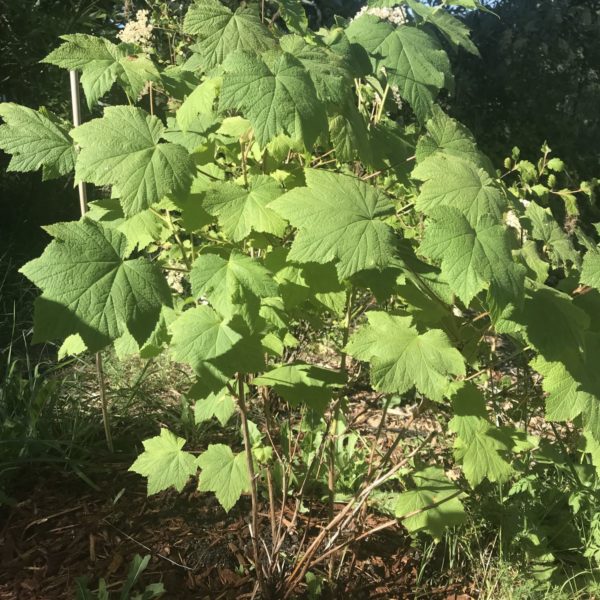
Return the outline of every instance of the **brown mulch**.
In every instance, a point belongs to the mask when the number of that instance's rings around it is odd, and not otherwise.
[[[125,464],[111,465],[111,474],[101,481],[95,480],[101,491],[95,491],[73,474],[52,472],[37,478],[37,483],[27,491],[25,483],[21,501],[0,513],[0,600],[50,600],[75,598],[75,578],[88,577],[90,590],[97,589],[99,577],[106,578],[109,591],[118,592],[126,578],[130,562],[135,554],[151,555],[151,562],[141,578],[141,590],[148,583],[162,582],[166,590],[164,598],[187,599],[222,599],[251,597],[255,582],[248,573],[251,554],[247,523],[250,513],[249,499],[245,498],[228,514],[222,510],[212,495],[197,493],[192,483],[180,494],[169,491],[147,498],[144,479],[126,471]],[[411,598],[416,574],[416,558],[403,531],[399,528],[378,532],[349,550],[338,584],[340,597],[363,598]],[[428,597],[451,598],[450,590],[440,590]],[[318,530],[313,522],[308,530],[314,536]],[[263,516],[263,527],[268,530],[268,516]],[[302,598],[305,591],[300,589],[297,596]],[[296,548],[290,547],[285,550],[292,553]]]

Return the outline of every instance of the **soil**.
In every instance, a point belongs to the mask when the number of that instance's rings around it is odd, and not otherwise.
[[[24,500],[4,512],[0,539],[1,549],[0,596],[1,600],[64,599],[75,597],[76,578],[88,577],[92,591],[97,588],[99,577],[105,577],[109,590],[118,591],[125,580],[130,561],[136,553],[153,557],[141,578],[142,585],[162,581],[167,591],[164,598],[201,598],[222,599],[252,597],[254,582],[249,573],[251,550],[248,544],[249,501],[246,497],[227,515],[212,496],[196,493],[192,484],[181,494],[166,492],[147,498],[143,480],[134,474],[127,473],[123,465],[115,465],[111,478],[100,483],[100,492],[93,490],[73,474],[41,479]],[[398,528],[373,535],[351,551],[346,564],[352,563],[352,578],[345,572],[338,586],[354,598],[409,598],[415,565],[405,534]],[[262,515],[265,526],[269,517]],[[298,590],[300,598],[305,590]]]

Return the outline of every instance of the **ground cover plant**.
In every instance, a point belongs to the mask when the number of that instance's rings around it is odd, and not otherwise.
[[[252,592],[265,598],[334,595],[351,546],[400,523],[412,537],[461,547],[453,556],[468,560],[469,523],[477,522],[486,544],[522,566],[541,585],[594,579],[600,541],[597,468],[600,464],[600,383],[596,357],[600,342],[600,253],[597,228],[585,218],[594,206],[594,182],[577,182],[546,144],[536,164],[520,158],[517,148],[499,169],[479,149],[470,131],[442,110],[452,100],[452,58],[459,52],[478,53],[453,7],[483,9],[475,0],[448,1],[434,7],[413,0],[371,3],[350,20],[338,18],[331,27],[313,28],[301,2],[228,2],[197,0],[184,16],[183,34],[166,54],[153,50],[147,15],[141,12],[116,41],[82,34],[66,35],[44,62],[79,73],[88,108],[98,115],[75,129],[44,108],[37,111],[12,103],[0,104],[0,148],[12,155],[11,171],[41,171],[47,180],[74,174],[76,182],[96,185],[85,217],[46,226],[53,239],[43,253],[20,270],[42,292],[35,302],[34,342],[60,341],[59,356],[111,351],[121,360],[168,358],[193,381],[182,392],[193,417],[187,440],[159,423],[129,470],[147,479],[147,494],[187,489],[192,481],[227,513],[249,497],[245,527]],[[379,416],[367,435],[354,425],[360,404],[377,406]],[[199,454],[190,448],[209,423],[213,430]],[[390,416],[400,410],[406,416],[402,430],[389,431]],[[412,426],[425,413],[437,424],[427,432]],[[94,597],[82,582],[81,597]]]

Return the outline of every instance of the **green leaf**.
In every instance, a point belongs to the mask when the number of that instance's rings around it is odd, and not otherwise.
[[[424,122],[431,113],[432,105],[439,91],[444,87],[452,84],[452,78],[448,56],[435,39],[423,31],[411,26],[396,27],[388,21],[382,21],[372,15],[365,15],[353,21],[347,29],[346,33],[351,42],[363,46],[371,56],[374,72],[378,74],[384,68],[389,83],[398,87],[401,97],[409,103],[420,121]]]
[[[463,495],[460,491],[445,475],[442,469],[435,467],[429,467],[412,473],[415,489],[398,494],[395,509],[395,516],[403,520],[403,524],[411,534],[423,531],[440,540],[446,528],[458,525],[464,522],[466,516],[463,505],[460,499]]]
[[[316,90],[318,98],[323,102],[341,107],[348,101],[354,105],[354,94],[349,94],[353,85],[353,78],[347,63],[344,57],[334,52],[323,44],[308,43],[304,38],[298,35],[285,35],[280,41],[282,50],[290,55],[294,56],[304,67],[310,76]]]
[[[433,106],[432,116],[426,123],[427,133],[419,139],[416,150],[416,159],[418,164],[436,153],[442,153],[454,156],[476,165],[481,166],[493,174],[493,169],[489,169],[489,161],[481,153],[471,132],[463,125],[450,117],[438,106]]]
[[[410,317],[393,316],[383,312],[367,312],[368,323],[352,335],[346,350],[352,357],[371,362],[371,383],[377,391],[402,394],[414,386],[424,395],[436,401],[441,401],[450,389],[450,376],[465,375],[464,359],[458,350],[452,347],[445,333],[437,329],[431,329],[421,335],[413,325]]]
[[[261,57],[241,52],[230,55],[224,66],[225,72],[220,99],[220,110],[237,109],[249,120],[254,129],[256,140],[261,148],[280,134],[286,134],[295,140],[302,141],[307,149],[311,148],[317,139],[327,128],[326,115],[324,107],[318,98],[312,80],[300,61],[288,53],[267,52]]]
[[[222,315],[230,318],[239,313],[242,309],[258,312],[259,304],[258,299],[276,296],[278,292],[278,287],[269,271],[258,261],[234,250],[227,259],[215,254],[204,254],[199,256],[194,263],[190,276],[193,294],[197,297],[205,296],[210,301],[212,306]]]
[[[11,103],[0,103],[0,116],[5,120],[5,124],[0,126],[0,148],[6,152],[13,155],[6,171],[31,172],[43,167],[43,176],[45,180],[65,175],[73,171],[75,164],[75,149],[66,129],[59,125],[55,116],[50,113],[43,114],[26,107]]]
[[[99,185],[113,185],[112,195],[120,198],[125,216],[131,216],[148,208],[168,193],[183,193],[190,185],[194,171],[194,165],[185,148],[176,144],[158,143],[164,132],[164,126],[158,118],[149,115],[139,108],[120,106],[106,108],[103,118],[93,120],[73,130],[71,135],[81,148],[76,165],[76,180],[89,182]]]
[[[249,236],[252,231],[272,234],[279,237],[283,235],[288,223],[267,205],[284,191],[275,180],[268,176],[260,175],[252,178],[250,188],[246,189],[230,182],[212,184],[207,190],[203,205],[207,212],[217,217],[223,233],[234,242],[238,242]]]
[[[403,183],[409,184],[408,173],[408,164],[415,152],[415,148],[414,144],[410,138],[408,128],[404,128],[394,121],[387,118],[382,118],[376,126],[371,128],[371,148],[373,155],[373,165],[376,169],[383,170],[391,169],[399,180]]]
[[[340,162],[350,162],[357,157],[366,164],[372,164],[373,160],[371,144],[366,122],[364,117],[356,107],[352,100],[348,99],[347,103],[340,111],[333,110],[329,119],[329,130],[331,143],[336,152],[336,156]]]
[[[128,241],[127,248],[128,253],[133,252],[136,248],[141,251],[147,248],[150,244],[167,238],[170,232],[165,223],[156,213],[148,209],[120,222],[117,229],[126,235]]]
[[[528,293],[522,309],[513,319],[524,328],[525,334],[530,344],[548,361],[560,361],[569,366],[578,365],[582,353],[585,347],[585,337],[590,321],[589,317],[582,309],[575,305],[568,295],[549,287],[541,287]]]
[[[167,120],[168,127],[164,132],[162,136],[166,141],[183,146],[190,153],[194,153],[197,162],[203,162],[207,159],[212,160],[214,153],[214,148],[212,142],[212,138],[219,128],[220,122],[214,115],[199,114],[189,125],[185,131],[179,127],[178,122],[170,116]]]
[[[446,206],[458,210],[465,216],[474,227],[482,215],[493,215],[497,221],[501,220],[504,211],[507,205],[507,200],[504,190],[492,179],[486,171],[475,163],[466,161],[445,152],[434,154],[417,165],[412,174],[413,178],[424,181],[416,202],[416,209],[430,215],[437,207]]]
[[[545,209],[534,202],[530,202],[526,209],[525,214],[530,220],[532,225],[532,238],[542,241],[545,245],[550,247],[551,254],[559,264],[573,263],[578,268],[581,264],[581,259],[579,254],[575,249],[569,237],[557,222],[548,208]]]
[[[470,38],[470,30],[458,19],[453,16],[447,11],[440,7],[431,7],[415,0],[406,0],[412,11],[418,15],[425,23],[430,23],[438,29],[448,40],[454,47],[461,47],[475,56],[479,56],[479,52],[477,48]]]
[[[483,396],[479,390],[472,384],[468,384],[456,393],[453,399],[454,416],[449,423],[449,429],[458,434],[455,444],[455,456],[457,460],[462,461],[463,470],[468,481],[474,487],[478,485],[485,479],[494,482],[504,482],[512,475],[512,467],[505,457],[509,454],[512,444],[510,437],[489,422]]]
[[[195,474],[197,470],[196,458],[191,454],[182,450],[186,440],[178,437],[166,429],[161,429],[160,435],[144,441],[144,452],[138,457],[129,470],[148,478],[148,495],[154,494],[172,487],[181,492],[191,476]]]
[[[72,334],[67,337],[62,344],[59,349],[57,357],[58,361],[62,360],[68,356],[75,356],[80,354],[86,351],[87,349],[86,345],[78,334]]]
[[[128,571],[127,578],[121,590],[120,600],[130,600],[130,592],[141,575],[146,569],[150,561],[151,555],[147,555],[142,558],[140,555],[136,554],[133,558],[130,567]],[[143,600],[147,600],[145,597]]]
[[[600,290],[600,252],[590,250],[584,255],[580,281],[584,284],[594,288]]]
[[[545,400],[546,412],[546,419],[560,422],[572,420],[582,413],[585,408],[589,403],[594,402],[594,398],[589,394],[581,390],[581,384],[574,379],[561,362],[550,362],[539,356],[530,363],[531,367],[543,376],[542,387],[547,396]]]
[[[208,421],[215,417],[224,428],[235,412],[236,408],[235,402],[230,393],[225,388],[218,393],[211,393],[205,398],[196,401],[194,411],[196,424],[203,422]]]
[[[198,65],[207,71],[222,63],[233,52],[240,50],[259,53],[271,49],[275,44],[274,39],[269,31],[261,21],[260,16],[251,8],[239,8],[234,12],[217,0],[197,0],[190,8],[185,16],[183,28],[185,33],[198,36],[198,42],[190,48],[196,53]]]
[[[302,0],[276,0],[281,16],[289,30],[301,33],[306,32],[308,25],[308,21]]]
[[[326,263],[337,260],[337,269],[340,279],[345,279],[362,270],[369,269],[383,269],[389,264],[395,254],[395,239],[393,230],[380,219],[393,213],[393,202],[378,189],[356,178],[308,168],[305,172],[307,187],[295,188],[270,204],[273,209],[298,229],[288,257],[290,261]]]
[[[452,290],[467,306],[478,293],[489,285],[492,295],[518,304],[522,302],[525,268],[512,260],[509,233],[493,216],[482,214],[474,226],[467,218],[455,208],[441,207],[432,212],[420,250],[421,254],[435,260],[440,260],[443,278],[448,281]]]
[[[188,96],[177,111],[176,116],[177,122],[183,131],[187,131],[197,119],[198,115],[213,115],[215,102],[221,87],[222,82],[221,78],[209,78],[196,87],[192,93]]]
[[[232,329],[212,308],[205,306],[198,306],[186,311],[171,324],[172,337],[170,352],[175,360],[189,365],[201,375],[205,362],[226,354],[241,339],[241,335]]]
[[[317,366],[305,364],[287,364],[275,368],[254,379],[253,383],[258,386],[266,386],[271,387],[281,396],[295,406],[305,404],[319,412],[324,412],[336,389],[342,386],[346,379],[344,374]]]
[[[140,345],[148,339],[158,321],[162,306],[171,304],[171,295],[166,282],[158,267],[144,258],[127,259],[127,238],[120,232],[88,219],[77,222],[56,224],[47,228],[54,239],[41,256],[22,267],[21,272],[42,290],[43,294],[36,304],[35,340],[42,341],[78,333],[90,351],[98,350],[129,331]]]
[[[213,491],[222,507],[228,512],[236,503],[244,492],[250,492],[250,482],[246,458],[244,451],[234,455],[232,451],[228,446],[222,444],[210,445],[206,451],[198,457],[197,462],[202,470],[200,475],[198,489],[202,491]]]
[[[90,109],[118,80],[131,100],[136,100],[143,90],[148,81],[159,82],[160,76],[151,60],[136,52],[135,48],[129,44],[116,45],[105,39],[83,34],[62,35],[61,38],[66,41],[41,61],[69,70],[78,70],[82,72],[81,82]]]

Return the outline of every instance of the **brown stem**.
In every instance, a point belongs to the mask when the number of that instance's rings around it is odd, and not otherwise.
[[[253,552],[254,563],[259,586],[260,590],[264,597],[267,597],[266,589],[263,574],[262,565],[260,559],[258,543],[258,497],[251,442],[247,417],[247,409],[245,401],[244,382],[242,374],[237,375],[238,386],[237,397],[241,415],[243,439],[251,487],[251,503],[252,507],[251,522],[251,537]]]
[[[374,481],[361,492],[357,492],[353,498],[344,507],[321,531],[311,544],[302,558],[298,560],[294,569],[286,581],[286,592],[283,598],[289,598],[294,591],[297,583],[303,579],[306,573],[311,566],[313,557],[325,538],[333,528],[345,520],[354,507],[358,503],[350,517],[357,512],[373,490],[386,481],[409,462],[435,434],[431,433],[417,448],[400,461],[386,473]]]

